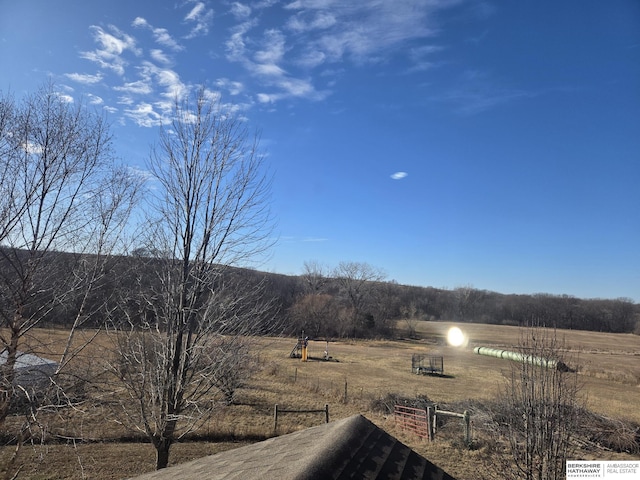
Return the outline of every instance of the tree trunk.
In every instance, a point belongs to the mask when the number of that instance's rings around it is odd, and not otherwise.
[[[8,415],[11,407],[12,399],[14,393],[15,367],[17,359],[19,335],[18,330],[14,325],[19,325],[17,318],[21,318],[16,314],[11,330],[11,335],[9,343],[5,344],[6,358],[5,362],[0,368],[0,373],[2,377],[0,380],[0,426],[4,421]]]
[[[169,459],[169,453],[172,442],[170,439],[162,439],[155,443],[156,453],[156,471],[167,467]]]

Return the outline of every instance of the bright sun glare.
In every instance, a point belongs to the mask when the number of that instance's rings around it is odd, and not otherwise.
[[[461,329],[457,327],[452,327],[448,330],[447,337],[447,341],[450,345],[455,347],[463,345],[465,341],[465,336]]]

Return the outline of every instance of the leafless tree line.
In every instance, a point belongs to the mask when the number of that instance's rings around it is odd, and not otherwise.
[[[366,275],[367,271],[380,271],[368,264],[356,262],[341,262],[340,267],[330,268],[313,261],[305,263],[302,274],[297,278],[292,288],[295,292],[284,309],[288,311],[289,331],[294,333],[304,327],[317,336],[339,337],[356,336],[394,336],[393,325],[398,321],[405,323],[410,335],[415,329],[415,322],[422,320],[443,320],[525,326],[534,320],[550,327],[623,333],[640,333],[640,306],[629,299],[581,299],[566,295],[535,294],[509,295],[463,286],[453,289],[400,285],[393,281],[384,281],[384,275]],[[284,281],[274,277],[273,282]]]

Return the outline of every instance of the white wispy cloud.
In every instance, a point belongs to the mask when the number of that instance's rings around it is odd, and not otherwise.
[[[294,60],[296,64],[304,68],[311,69],[316,67],[324,63],[327,59],[326,55],[322,52],[318,50],[313,50],[311,51],[307,51],[299,55],[297,59]]]
[[[167,65],[172,63],[171,61],[163,51],[159,49],[151,49],[150,52],[151,58],[157,62],[160,63]]]
[[[463,72],[453,85],[445,92],[437,96],[433,96],[430,100],[450,104],[457,113],[464,115],[474,115],[495,107],[511,103],[515,101],[537,96],[539,93],[527,91],[507,86],[499,79],[494,78],[489,72],[476,70],[468,70]]]
[[[266,77],[283,77],[286,73],[281,67],[275,64],[271,63],[250,63],[248,62],[246,63],[249,68],[254,74]]]
[[[233,16],[237,19],[243,20],[247,18],[251,15],[252,11],[251,7],[247,5],[243,4],[239,2],[233,2],[230,10]]]
[[[184,18],[185,22],[193,25],[190,32],[185,38],[192,38],[208,34],[210,26],[212,22],[214,12],[212,9],[208,8],[204,2],[197,1],[191,10]]]
[[[136,95],[149,95],[154,91],[153,84],[153,77],[154,73],[153,71],[156,67],[151,62],[143,61],[140,65],[136,66],[135,70],[137,73],[138,79],[120,85],[116,85],[111,88],[116,91],[126,93],[129,98]]]
[[[145,51],[139,47],[135,37],[113,25],[103,27],[94,25],[89,27],[97,47],[93,50],[80,52],[80,57],[97,63],[100,68],[109,70],[124,78],[121,83],[110,81],[103,86],[118,94],[115,102],[121,107],[104,106],[105,111],[121,113],[120,121],[127,119],[142,127],[150,127],[169,122],[175,99],[184,98],[193,87],[181,80],[180,75],[171,67],[175,63],[173,56],[185,49],[171,34],[167,29],[155,27],[144,18],[140,16],[134,19],[130,26],[135,29],[150,31],[158,48],[150,48]],[[206,33],[214,13],[203,0],[195,2],[188,0],[191,8],[183,20],[190,25],[190,37]],[[69,79],[88,85],[96,84],[102,80],[104,75],[100,72],[94,75],[75,73],[66,74]],[[242,83],[228,81],[229,91],[238,92],[242,91]],[[91,103],[105,105],[102,97],[95,96],[90,99]]]
[[[377,0],[373,2],[345,2],[341,0],[300,0],[285,2],[273,0],[231,0],[223,3],[226,16],[238,22],[228,30],[229,36],[225,43],[227,60],[241,65],[251,75],[242,82],[227,78],[218,79],[215,84],[219,90],[233,96],[245,95],[248,103],[238,104],[237,110],[245,109],[250,103],[271,104],[288,99],[322,100],[328,96],[339,77],[335,72],[344,71],[342,64],[372,62],[386,59],[400,51],[413,65],[413,71],[432,68],[432,55],[443,48],[435,45],[424,45],[425,40],[436,36],[439,28],[434,16],[440,10],[456,4],[463,0]],[[143,41],[149,40],[148,32],[152,33],[156,48],[140,49],[135,37],[112,25],[90,27],[96,46],[94,50],[81,52],[80,56],[97,64],[100,69],[111,71],[122,77],[121,83],[109,87],[120,95],[118,102],[128,118],[143,126],[155,125],[166,120],[174,99],[184,97],[192,88],[173,68],[188,39],[207,34],[213,23],[214,11],[209,0],[180,0],[182,23],[179,27],[188,35],[173,35],[168,29],[155,27],[144,17],[136,17],[129,25]],[[439,100],[456,104],[466,102],[468,110],[482,108],[481,98],[471,99],[466,88],[458,87]],[[102,82],[105,74],[101,71],[96,74],[68,73],[66,78],[90,86]],[[500,92],[508,99],[508,91],[495,91],[493,96],[485,95],[485,102],[500,102]],[[270,15],[269,8],[284,10],[287,15]]]
[[[91,85],[99,82],[103,79],[103,75],[100,73],[92,75],[90,74],[71,73],[67,73],[65,76],[75,82],[87,85]]]
[[[108,26],[109,31],[104,30],[102,27],[93,25],[89,28],[92,32],[94,39],[98,44],[98,48],[92,51],[81,52],[80,56],[97,64],[102,68],[111,70],[119,75],[124,75],[125,67],[127,63],[122,56],[126,51],[130,51],[135,55],[140,55],[141,51],[137,46],[134,38],[112,25]]]
[[[310,34],[307,44],[307,57],[312,53],[314,58],[321,58],[317,53],[322,53],[327,61],[337,62],[349,59],[359,62],[368,61],[376,61],[390,50],[396,49],[411,41],[432,37],[438,33],[438,27],[435,21],[435,13],[442,9],[458,3],[456,0],[450,1],[416,0],[382,0],[375,2],[345,2],[330,0],[300,0],[288,4],[284,7],[294,13],[287,25],[293,32]]]
[[[140,80],[132,82],[128,82],[122,85],[113,87],[113,90],[138,95],[145,95],[149,94],[153,92],[153,88],[151,84],[148,80]]]
[[[153,182],[156,178],[151,171],[137,167],[133,166],[127,166],[128,175],[132,178],[137,179],[144,183]]]
[[[170,69],[158,69],[155,73],[159,85],[164,88],[163,92],[160,94],[171,103],[177,98],[180,99],[189,93],[189,86],[182,82],[178,73]]]
[[[326,97],[328,93],[324,91],[319,91],[315,88],[311,79],[307,78],[300,78],[290,74],[281,64],[285,62],[286,44],[286,38],[282,31],[275,29],[269,29],[265,31],[259,42],[260,46],[252,52],[247,51],[244,35],[253,28],[254,22],[244,22],[235,28],[231,38],[227,43],[228,59],[232,61],[240,62],[253,76],[257,78],[263,87],[275,89],[271,92],[261,91],[256,96],[258,103],[274,103],[280,100],[290,98],[304,98],[318,100]]]
[[[254,59],[258,64],[275,64],[283,60],[285,48],[285,38],[281,31],[274,29],[268,29],[265,33],[261,49],[255,52]]]
[[[141,17],[137,17],[133,20],[132,25],[132,26],[137,27],[148,27],[150,26],[145,18]]]
[[[283,98],[282,97],[281,95],[262,93],[256,93],[256,98],[259,103],[264,104],[274,103]]]
[[[176,51],[182,50],[184,48],[176,42],[166,29],[158,28],[154,28],[153,32],[157,42],[162,45],[170,48]]]
[[[135,122],[138,126],[145,127],[153,127],[158,126],[169,121],[170,120],[161,113],[155,110],[153,105],[145,102],[139,102],[134,107],[125,109],[124,112],[125,116]]]
[[[144,59],[136,68],[138,79],[113,86],[112,89],[123,94],[118,98],[118,103],[128,107],[123,110],[126,117],[143,127],[154,126],[168,122],[175,98],[184,98],[189,92],[191,87],[182,81],[179,74],[173,69],[157,65]]]
[[[219,103],[221,100],[222,96],[220,92],[221,91],[213,90],[208,88],[204,88],[203,93],[204,98],[208,101],[214,103]]]
[[[225,43],[227,54],[227,59],[230,61],[243,61],[247,52],[245,38],[247,34],[257,23],[257,19],[251,19],[234,26],[231,30],[231,36]]]
[[[493,88],[489,91],[477,91],[472,89],[456,90],[452,90],[436,99],[452,104],[456,112],[465,115],[473,115],[498,106],[510,103],[517,100],[534,96],[535,95],[525,91],[514,89],[507,89]]]
[[[35,142],[23,142],[20,147],[27,155],[40,155],[45,151],[44,147],[40,144]]]
[[[296,9],[306,8],[313,9],[328,9],[343,2],[336,0],[296,0],[289,3],[283,8]]]
[[[131,96],[127,95],[123,95],[118,98],[117,103],[123,105],[132,105],[135,103],[133,98]]]
[[[74,103],[75,100],[74,99],[71,95],[59,92],[56,92],[57,97],[62,101],[68,103]]]
[[[311,82],[300,79],[289,79],[283,78],[271,85],[275,88],[275,92],[261,92],[256,95],[257,101],[262,104],[275,103],[282,100],[293,98],[302,98],[310,100],[321,100],[325,98],[329,95],[329,91],[317,91]]]
[[[257,66],[254,72],[264,76],[263,80],[263,84],[268,87],[272,87],[276,90],[270,93],[266,92],[257,93],[256,99],[261,103],[274,103],[281,100],[291,98],[303,98],[311,100],[321,100],[327,97],[329,93],[328,91],[319,91],[314,87],[313,82],[309,79],[294,78],[287,75],[284,71],[276,72],[275,67],[267,74],[264,73],[264,66]]]
[[[226,90],[230,95],[234,96],[240,94],[244,89],[243,83],[237,81],[233,81],[226,78],[221,78],[216,80],[216,85],[218,88]]]
[[[197,19],[201,14],[205,8],[205,4],[201,2],[197,2],[196,4],[189,13],[185,16],[185,20],[192,21],[196,21]]]
[[[289,235],[284,235],[278,238],[279,242],[288,243],[311,242],[325,242],[330,240],[325,237],[317,237],[313,236],[301,237]]]
[[[425,70],[433,66],[432,55],[441,50],[440,46],[424,45],[425,40],[436,37],[441,28],[435,18],[439,11],[462,2],[462,0],[378,0],[374,2],[345,2],[341,0],[296,0],[273,7],[273,2],[253,3],[250,11],[237,1],[230,6],[230,13],[239,21],[230,31],[230,36],[226,42],[227,60],[241,64],[261,85],[256,100],[261,103],[271,103],[288,98],[323,99],[330,94],[331,79],[311,76],[310,72],[321,67],[326,71],[344,63],[362,64],[384,61],[400,52],[412,65],[406,72]],[[265,8],[282,8],[289,14],[284,17],[267,15]],[[277,17],[280,24],[273,23]]]
[[[231,27],[225,44],[227,60],[241,65],[252,77],[248,83],[225,78],[216,81],[217,88],[233,96],[246,95],[248,102],[237,108],[245,108],[251,102],[271,104],[288,99],[322,100],[330,94],[337,77],[323,76],[326,72],[340,70],[343,63],[374,62],[388,58],[399,51],[414,64],[415,71],[432,67],[431,56],[442,47],[421,44],[424,40],[435,36],[439,28],[434,15],[443,8],[456,4],[462,0],[378,0],[374,2],[345,2],[341,0],[301,0],[279,3],[272,0],[256,1],[231,0],[225,4],[227,18],[235,19],[236,25]],[[186,48],[166,29],[153,26],[146,18],[139,16],[132,21],[131,28],[152,32],[155,45],[143,52],[133,36],[112,25],[90,27],[97,47],[92,51],[82,52],[80,56],[123,77],[123,82],[110,88],[122,95],[119,100],[127,117],[144,127],[165,121],[174,99],[183,97],[192,89],[173,68],[177,54]],[[183,27],[189,34],[178,37],[184,40],[207,34],[213,22],[214,12],[208,0],[181,0]],[[75,73],[66,74],[69,79],[87,85],[99,83],[104,78],[101,72],[94,75]],[[287,15],[269,15],[268,8],[284,9]],[[322,66],[315,76],[311,73]],[[448,101],[454,101],[454,91]]]
[[[399,171],[400,172],[395,172],[395,173],[391,175],[391,178],[395,180],[399,180],[404,178],[408,176],[408,174],[407,172]]]
[[[153,33],[155,41],[160,44],[164,46],[169,48],[174,51],[181,51],[184,47],[177,42],[169,32],[166,28],[157,28],[153,26],[145,19],[141,17],[136,17],[132,23],[132,26],[139,28],[147,28]]]
[[[253,3],[252,6],[254,9],[258,9],[258,10],[267,8],[272,6],[278,3],[282,0],[261,0]]]
[[[94,94],[89,93],[87,94],[88,102],[92,105],[102,105],[104,102],[103,98]]]
[[[337,23],[337,19],[333,13],[320,11],[321,12],[313,12],[311,16],[307,19],[304,14],[300,13],[290,17],[286,25],[289,29],[295,32],[304,32],[312,30],[320,30],[329,28]]]
[[[311,81],[303,79],[286,77],[284,78],[279,78],[275,83],[275,85],[291,96],[298,97],[305,97],[310,98],[314,97],[319,100],[323,98],[324,93],[316,91]]]
[[[431,60],[431,56],[435,53],[442,51],[444,47],[436,45],[422,45],[409,49],[408,56],[411,61],[412,65],[408,70],[410,72],[423,71],[432,68],[436,63]]]

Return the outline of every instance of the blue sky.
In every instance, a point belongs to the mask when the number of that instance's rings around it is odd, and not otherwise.
[[[263,270],[299,275],[306,260],[334,267],[341,261],[366,262],[385,271],[388,279],[404,284],[452,288],[467,286],[507,293],[550,293],[592,298],[640,297],[640,3],[635,0],[512,1],[412,0],[348,1],[344,0],[168,1],[0,0],[0,91],[20,96],[51,78],[68,101],[84,101],[109,115],[119,156],[132,167],[142,169],[160,122],[166,121],[171,99],[203,83],[262,134],[262,147],[273,175],[272,206],[279,240]]]

